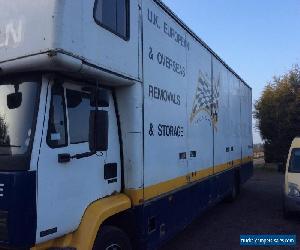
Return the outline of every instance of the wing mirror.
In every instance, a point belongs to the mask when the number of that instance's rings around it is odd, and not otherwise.
[[[107,90],[103,89],[99,89],[97,90],[91,94],[91,101],[90,105],[93,107],[109,107],[109,94]]]
[[[68,102],[67,104],[68,108],[75,108],[81,104],[82,100],[82,94],[81,96],[80,92],[75,91],[71,90],[67,90],[67,94],[66,92]]]
[[[10,109],[16,109],[20,107],[22,102],[22,93],[20,92],[15,92],[17,93],[8,94],[7,97],[7,107]]]
[[[108,147],[108,130],[109,124],[108,113],[107,111],[99,110],[93,110],[90,112],[89,127],[89,147],[91,152],[103,151],[107,151]]]

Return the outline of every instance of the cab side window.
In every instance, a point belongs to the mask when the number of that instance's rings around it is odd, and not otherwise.
[[[124,39],[127,40],[129,39],[129,0],[96,0],[94,8],[94,18],[97,24],[103,27]]]
[[[65,105],[64,90],[62,86],[58,85],[54,85],[52,88],[51,100],[49,116],[48,127],[47,138],[47,142],[50,147],[55,148],[67,146],[68,142],[67,137],[66,120]]]
[[[70,143],[73,144],[88,142],[89,138],[89,120],[90,112],[93,108],[90,105],[90,96],[88,93],[72,90],[66,89],[67,102],[67,106],[69,122],[69,131]]]

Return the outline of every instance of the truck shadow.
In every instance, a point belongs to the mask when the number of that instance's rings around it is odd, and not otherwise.
[[[240,243],[239,238],[241,234],[290,234],[297,235],[298,240],[300,237],[300,214],[295,214],[288,220],[284,219],[282,207],[282,189],[285,176],[272,169],[255,168],[253,177],[245,184],[241,191],[240,195],[235,202],[231,203],[222,202],[211,209],[205,212],[189,226],[175,238],[162,247],[161,250],[192,249],[240,249]],[[281,248],[272,248],[276,250]]]

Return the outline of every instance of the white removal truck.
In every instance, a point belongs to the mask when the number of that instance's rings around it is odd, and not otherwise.
[[[103,249],[155,249],[183,228],[204,210],[226,197],[235,198],[241,186],[252,175],[251,88],[222,60],[159,0],[0,0],[0,247],[9,248],[98,250]]]

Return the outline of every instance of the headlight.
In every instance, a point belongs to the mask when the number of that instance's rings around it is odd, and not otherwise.
[[[288,195],[292,197],[298,197],[300,196],[300,192],[299,187],[297,184],[292,183],[288,183]]]

